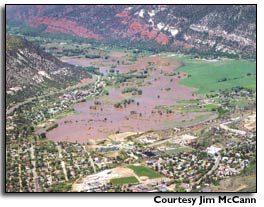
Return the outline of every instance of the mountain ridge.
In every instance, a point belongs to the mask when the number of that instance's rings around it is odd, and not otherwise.
[[[34,28],[43,24],[46,28],[41,33],[57,33],[68,34],[84,38],[91,39],[109,41],[117,40],[122,41],[140,42],[142,44],[149,42],[170,48],[172,50],[176,50],[188,51],[192,50],[199,51],[208,51],[228,54],[247,55],[255,53],[256,47],[256,7],[252,5],[150,5],[67,5],[50,5],[46,6],[40,5],[35,6],[7,6],[7,23],[14,21],[19,21]]]

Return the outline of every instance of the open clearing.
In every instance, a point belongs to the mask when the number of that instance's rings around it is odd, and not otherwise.
[[[238,176],[232,177],[225,179],[221,180],[219,186],[213,186],[212,189],[215,192],[247,192],[246,189],[254,190],[256,187],[256,176],[254,175],[249,175],[247,176]]]
[[[153,170],[144,166],[140,165],[139,166],[133,165],[129,165],[128,167],[133,170],[136,175],[140,177],[144,176],[145,178],[145,176],[149,178],[150,179],[162,177],[160,174]]]
[[[132,176],[128,177],[116,178],[110,180],[110,182],[114,185],[119,185],[130,184],[134,184],[138,183],[138,179],[137,181],[136,177]]]
[[[193,150],[191,147],[181,146],[178,145],[177,147],[166,150],[166,153],[169,155],[176,155],[183,152],[192,152]]]

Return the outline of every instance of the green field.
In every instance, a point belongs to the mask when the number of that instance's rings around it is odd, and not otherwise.
[[[171,57],[165,56],[166,58],[175,60],[183,62],[185,66],[178,68],[177,71],[185,72],[191,76],[180,81],[181,84],[199,89],[195,92],[200,94],[205,93],[217,91],[221,89],[226,89],[238,86],[241,86],[252,89],[256,89],[256,63],[245,60],[241,60],[225,59],[214,62],[210,62],[202,60],[194,59],[189,56],[175,56]]]
[[[184,120],[180,122],[175,123],[175,126],[178,127],[182,127],[191,125],[196,124],[199,122],[203,122],[213,116],[216,116],[215,113],[211,113],[207,114],[199,115],[192,119],[188,120]]]
[[[137,181],[136,177],[132,176],[128,177],[126,177],[111,179],[111,180],[110,182],[114,185],[119,185],[130,184],[134,184],[138,183],[138,179]]]
[[[178,101],[177,101],[176,105],[170,106],[157,106],[156,109],[161,110],[169,110],[185,112],[210,112],[214,109],[220,106],[216,104],[203,104],[201,100],[180,100]]]
[[[129,165],[128,167],[134,171],[134,173],[138,175],[139,176],[146,176],[151,179],[156,178],[163,177],[160,174],[153,170],[144,166],[139,166]]]
[[[173,149],[170,149],[166,150],[166,153],[169,155],[174,155],[184,152],[192,152],[193,150],[192,148],[187,146],[183,146],[177,145],[177,147]]]

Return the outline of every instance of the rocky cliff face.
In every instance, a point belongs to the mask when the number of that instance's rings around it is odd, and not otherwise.
[[[256,7],[251,5],[148,5],[100,5],[96,6],[86,5],[80,5],[76,6],[70,5],[56,5],[52,6],[48,5],[40,6],[7,6],[7,22],[14,21],[20,21],[32,27],[43,25],[47,26],[42,32],[69,34],[85,38],[97,39],[107,41],[120,40],[136,42],[137,41],[162,45],[175,50],[211,51],[229,54],[243,54],[245,55],[255,53],[256,45]]]
[[[6,47],[6,89],[8,97],[17,97],[23,93],[23,98],[35,95],[40,94],[45,90],[62,88],[79,80],[86,77],[91,76],[87,72],[81,69],[62,62],[57,59],[51,55],[42,51],[42,50],[25,40],[20,38],[11,36],[7,36]]]

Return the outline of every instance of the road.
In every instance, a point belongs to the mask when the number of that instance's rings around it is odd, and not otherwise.
[[[51,169],[48,159],[47,161],[47,165],[49,172],[50,177],[48,179],[51,185],[52,185],[53,182],[51,172],[52,167]]]
[[[19,179],[19,192],[22,192],[22,184],[21,173],[22,175],[21,169],[21,165],[20,162],[18,166],[19,170],[19,177],[18,175]]]
[[[220,153],[216,159],[215,163],[211,170],[209,171],[204,175],[197,181],[194,183],[197,185],[199,185],[203,178],[210,175],[217,169],[219,164],[221,160],[221,156]]]
[[[168,138],[164,140],[158,141],[154,143],[148,145],[148,147],[152,147],[163,144],[169,141],[174,139],[174,137],[170,137],[172,138]],[[178,135],[177,134],[177,136],[178,136]]]
[[[89,161],[94,171],[95,174],[96,172],[96,170],[93,159],[91,158],[90,154],[86,149],[84,145],[83,148],[86,152],[89,157]]]
[[[67,92],[68,91],[74,90],[80,88],[84,86],[72,86],[74,87],[69,87],[65,89],[59,90],[60,91],[50,93],[36,97],[31,97],[26,99],[25,101],[17,103],[8,109],[6,109],[6,116],[7,116],[12,113],[13,113],[15,109],[19,108],[19,107],[31,102],[36,99],[39,99],[54,95]],[[96,78],[94,91],[96,91],[96,86],[100,80],[100,76],[96,75],[95,76],[95,80]]]
[[[38,184],[38,175],[36,171],[36,164],[34,152],[34,149],[33,144],[30,149],[31,164],[33,165],[32,174],[33,172],[34,186],[34,192],[38,192],[39,187]]]
[[[220,128],[225,129],[223,130],[229,131],[236,134],[241,134],[239,135],[245,136],[248,132],[236,129],[230,128],[229,129],[228,125],[234,123],[241,121],[243,121],[245,118],[238,117],[233,120],[220,124]]]
[[[67,174],[66,167],[65,163],[63,159],[61,146],[56,142],[56,146],[58,150],[59,154],[59,157],[61,161],[61,167],[62,167],[65,179],[67,182],[69,180]]]

